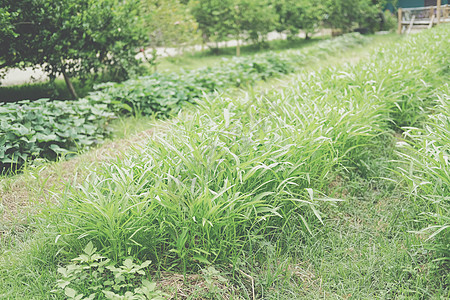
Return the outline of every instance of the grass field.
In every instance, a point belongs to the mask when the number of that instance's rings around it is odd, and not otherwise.
[[[378,37],[370,44],[341,55],[312,61],[300,73],[259,83],[253,87],[206,96],[174,118],[164,121],[140,117],[117,120],[114,140],[71,161],[30,166],[20,175],[0,179],[2,203],[18,201],[4,210],[1,232],[0,265],[0,297],[7,299],[80,299],[92,295],[92,299],[290,299],[443,299],[450,297],[449,254],[449,138],[450,126],[448,77],[450,57],[448,53],[450,26],[441,27],[402,39],[394,36]],[[113,297],[129,290],[128,298]],[[106,267],[108,258],[115,266]]]

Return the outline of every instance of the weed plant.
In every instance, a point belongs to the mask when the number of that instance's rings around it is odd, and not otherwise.
[[[404,167],[399,168],[403,177],[409,185],[412,200],[417,203],[425,202],[429,207],[418,216],[418,222],[429,225],[420,232],[425,234],[427,241],[433,242],[428,246],[438,254],[437,260],[441,261],[445,266],[450,266],[450,99],[448,94],[442,94],[438,100],[435,113],[429,116],[427,121],[422,128],[405,128],[405,133],[408,143],[402,145],[398,152],[404,163]],[[447,93],[449,86],[444,86]]]
[[[179,118],[169,131],[155,136],[146,147],[97,171],[84,185],[71,189],[62,197],[60,208],[48,212],[63,242],[70,245],[70,251],[80,251],[88,241],[92,241],[107,255],[116,259],[132,254],[144,259],[148,258],[167,268],[177,265],[185,270],[199,263],[235,261],[244,249],[248,249],[250,241],[274,235],[285,227],[292,220],[300,220],[306,232],[324,220],[318,208],[322,202],[336,202],[323,196],[335,174],[348,171],[364,172],[364,166],[359,162],[377,142],[380,134],[405,123],[417,124],[415,116],[427,110],[437,82],[443,81],[441,77],[417,78],[417,74],[431,74],[444,54],[439,51],[445,44],[446,27],[440,30],[415,37],[396,47],[381,49],[370,61],[338,70],[332,68],[309,74],[290,82],[288,87],[262,95],[251,95],[236,99],[205,97],[195,113]],[[421,43],[432,46],[426,60],[419,60],[423,55],[416,47]],[[425,88],[417,87],[420,82]]]

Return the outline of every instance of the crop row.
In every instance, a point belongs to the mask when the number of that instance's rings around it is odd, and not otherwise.
[[[330,40],[323,41],[304,50],[290,50],[279,53],[272,52],[243,57],[235,57],[229,60],[224,60],[220,65],[213,67],[206,67],[191,71],[186,71],[179,74],[160,74],[156,73],[149,76],[145,76],[119,83],[108,83],[97,86],[98,91],[90,94],[88,100],[96,102],[107,103],[113,111],[120,113],[127,112],[137,114],[159,114],[166,115],[179,111],[186,102],[193,102],[198,98],[202,97],[203,93],[207,93],[231,87],[239,87],[284,74],[288,74],[298,70],[306,63],[319,59],[331,54],[339,53],[367,42],[369,39],[359,34],[353,33]]]
[[[114,117],[113,113],[108,111],[107,105],[99,103],[94,104],[85,99],[74,101],[50,101],[46,99],[40,99],[35,101],[26,100],[13,104],[0,105],[0,174],[3,168],[19,165],[33,158],[40,157],[52,160],[63,154],[71,156],[77,153],[81,148],[98,143],[109,133],[108,121]]]
[[[62,194],[60,206],[47,212],[62,245],[71,245],[66,249],[76,256],[88,242],[93,242],[103,254],[118,259],[131,254],[142,259],[147,258],[164,267],[178,265],[185,268],[196,264],[215,261],[233,263],[242,251],[264,244],[265,239],[274,239],[281,244],[288,231],[311,231],[324,217],[319,209],[321,205],[338,201],[324,196],[336,174],[342,172],[364,172],[366,155],[380,142],[379,135],[405,125],[421,125],[426,118],[424,112],[434,109],[437,90],[445,84],[446,70],[435,71],[449,55],[439,49],[448,49],[448,26],[408,38],[397,45],[379,49],[370,60],[337,69],[331,68],[299,76],[290,81],[287,86],[266,93],[233,99],[222,97],[206,97],[199,101],[198,109],[187,117],[182,117],[167,131],[155,135],[143,149],[136,150],[118,161],[106,164],[86,182]]]
[[[177,111],[187,102],[193,102],[203,94],[233,86],[241,86],[282,74],[291,73],[307,62],[329,54],[336,53],[366,42],[367,38],[357,34],[352,34],[321,42],[312,49],[262,54],[224,61],[220,66],[200,69],[179,74],[154,74],[129,80],[121,83],[109,83],[101,85],[87,97],[78,101],[53,101],[46,99],[13,103],[0,104],[0,170],[14,165],[19,166],[28,160],[38,157],[53,159],[63,154],[74,153],[87,146],[101,142],[109,133],[108,122],[115,116],[128,113],[149,115],[157,114],[166,116]]]

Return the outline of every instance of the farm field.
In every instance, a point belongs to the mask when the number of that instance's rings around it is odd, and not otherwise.
[[[261,72],[245,67],[258,65],[249,57],[235,63],[241,68],[232,78],[223,75],[237,69],[207,69],[179,75],[183,79],[202,78],[203,89],[191,89],[182,100],[176,99],[168,104],[152,100],[145,105],[139,92],[156,80],[151,77],[106,86],[86,100],[86,104],[106,111],[96,114],[108,120],[109,114],[133,116],[112,121],[116,140],[66,162],[25,164],[21,174],[3,177],[0,182],[3,209],[0,251],[0,298],[11,299],[235,299],[442,299],[450,297],[450,204],[449,147],[450,143],[449,52],[449,26],[439,26],[434,29],[404,38],[380,37],[373,43],[343,38],[336,44],[311,45],[300,52],[259,56]],[[21,196],[13,192],[17,188],[35,202],[22,211],[4,199]],[[144,109],[153,105],[169,118],[158,120]],[[170,87],[174,83],[163,76],[156,79]],[[300,57],[306,62],[297,68],[291,63]],[[210,74],[222,79],[208,81]],[[95,139],[109,136],[101,131]],[[128,298],[118,297],[128,291]]]

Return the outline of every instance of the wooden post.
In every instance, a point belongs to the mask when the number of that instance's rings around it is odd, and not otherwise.
[[[441,0],[437,0],[437,8],[436,12],[437,18],[437,24],[440,24],[441,16]]]
[[[443,10],[444,10],[444,22],[447,22],[447,20],[449,16],[449,5],[447,4]]]
[[[413,15],[410,22],[409,26],[407,30],[407,34],[411,34],[410,33],[414,24],[415,19],[415,15]]]
[[[402,32],[402,8],[398,8],[398,34],[401,34]]]
[[[435,16],[433,15],[431,18],[430,22],[428,26],[428,29],[431,29],[433,26]]]

